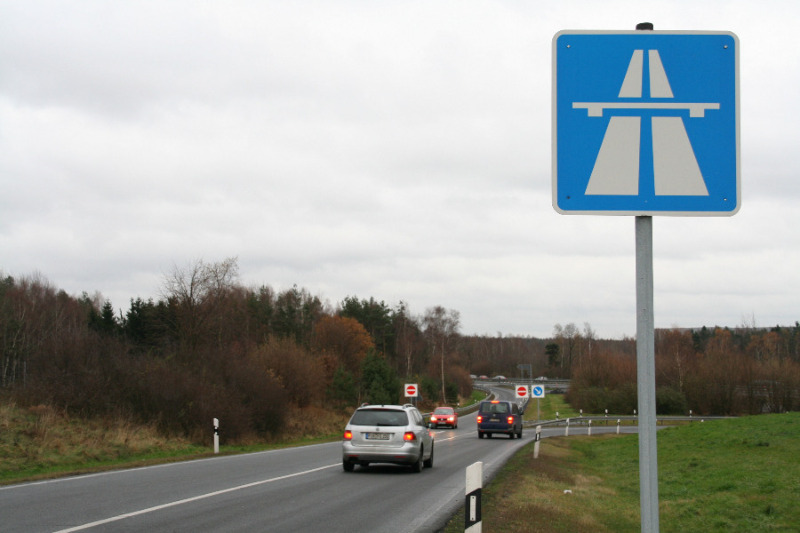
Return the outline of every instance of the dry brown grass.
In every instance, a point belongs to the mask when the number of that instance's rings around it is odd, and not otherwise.
[[[17,406],[13,401],[1,401],[0,406],[0,483],[108,468],[173,460],[177,457],[200,456],[211,453],[212,436],[209,431],[207,443],[193,444],[187,439],[167,437],[160,433],[155,425],[143,425],[130,420],[108,417],[82,420],[46,405],[41,405],[25,408]],[[267,439],[253,435],[240,438],[233,442],[225,440],[224,419],[221,423],[223,453],[242,451],[249,446],[259,449],[302,442],[339,439],[351,411],[333,411],[317,407],[290,408],[286,421],[285,431],[278,436]]]
[[[50,471],[73,468],[80,469],[88,462],[117,461],[143,454],[157,454],[190,447],[190,442],[180,439],[166,439],[158,434],[154,426],[143,425],[122,419],[77,419],[46,405],[39,405],[26,408],[19,407],[13,401],[4,401],[0,407],[0,481],[30,476],[35,477]]]
[[[337,412],[312,406],[301,409],[292,407],[286,421],[285,431],[280,440],[292,440],[317,438],[327,436],[339,438],[352,412]]]

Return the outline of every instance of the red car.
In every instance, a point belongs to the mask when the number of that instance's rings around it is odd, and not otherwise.
[[[437,407],[430,416],[430,420],[429,427],[434,428],[441,426],[447,426],[456,429],[458,426],[458,416],[453,407]]]

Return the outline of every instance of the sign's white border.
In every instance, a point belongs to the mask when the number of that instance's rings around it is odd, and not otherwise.
[[[741,206],[741,176],[740,111],[739,39],[735,33],[727,31],[672,31],[668,30],[656,31],[648,31],[634,30],[629,31],[599,30],[562,30],[555,34],[552,40],[552,77],[551,140],[552,148],[551,161],[552,203],[553,207],[558,213],[568,215],[646,216],[732,216],[738,212]],[[575,210],[563,210],[558,206],[557,185],[558,174],[557,169],[557,50],[556,42],[561,35],[593,35],[597,34],[616,35],[642,35],[643,33],[663,35],[727,35],[732,37],[735,43],[735,84],[736,172],[736,190],[737,196],[735,209],[728,211],[662,211],[632,210],[628,211],[594,210],[579,211]]]

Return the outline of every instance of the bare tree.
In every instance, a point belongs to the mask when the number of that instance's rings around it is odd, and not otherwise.
[[[560,361],[562,370],[566,370],[567,375],[571,372],[573,361],[576,356],[576,348],[578,348],[578,342],[580,339],[580,332],[574,323],[570,323],[564,326],[560,324],[555,324],[553,335],[559,345],[562,356]]]
[[[163,294],[170,304],[175,306],[178,332],[183,345],[190,353],[194,351],[204,328],[220,307],[224,299],[238,278],[238,264],[236,258],[228,258],[218,263],[205,263],[202,259],[185,268],[175,267],[164,279]]]
[[[447,310],[440,306],[427,309],[423,321],[425,328],[425,333],[429,340],[434,358],[438,349],[439,354],[441,374],[442,402],[446,402],[445,377],[445,358],[448,352],[450,342],[457,334],[460,327],[460,313],[455,310]]]
[[[656,362],[660,372],[659,379],[663,379],[662,384],[674,386],[678,391],[683,392],[687,373],[694,359],[695,355],[691,332],[674,328],[666,331],[660,331],[656,333]]]

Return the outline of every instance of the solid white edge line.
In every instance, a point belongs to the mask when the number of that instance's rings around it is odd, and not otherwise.
[[[94,477],[120,475],[124,475],[136,471],[142,471],[151,469],[170,468],[178,468],[187,465],[211,461],[231,461],[241,458],[254,455],[271,454],[279,453],[299,449],[303,447],[312,447],[339,444],[339,441],[325,443],[313,444],[303,446],[282,448],[239,454],[225,455],[195,459],[181,460],[167,463],[144,466],[121,467],[118,469],[100,472],[86,474],[74,475],[58,478],[27,482],[21,482],[5,486],[0,486],[0,491],[19,489],[37,485],[77,482]]]
[[[184,504],[256,486],[282,480],[307,474],[341,465],[337,462],[336,464],[324,466],[305,471],[254,482],[234,487],[172,502],[156,506],[133,512],[123,514],[97,521],[69,528],[56,531],[55,533],[68,533],[88,529],[97,526],[152,512],[167,508]]]

